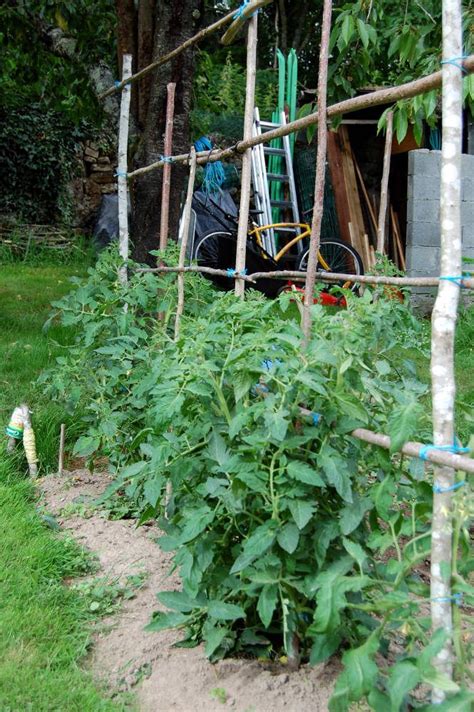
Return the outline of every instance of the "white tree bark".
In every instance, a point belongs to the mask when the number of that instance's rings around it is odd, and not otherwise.
[[[381,186],[381,192],[377,231],[377,252],[381,254],[385,253],[385,228],[387,211],[388,195],[388,187],[390,171],[391,152],[393,137],[393,113],[391,110],[387,115],[386,135]]]
[[[131,85],[128,84],[123,87],[121,100],[119,129],[117,178],[118,182],[118,209],[119,231],[119,252],[124,262],[128,260],[129,254],[128,206],[128,193],[127,178],[128,162],[127,158],[130,108],[131,90]],[[122,79],[130,78],[132,69],[132,56],[126,53],[123,57]],[[128,280],[126,264],[120,268],[119,277],[122,283],[126,284]]]
[[[441,194],[441,275],[448,278],[460,276],[462,267],[461,220],[462,83],[462,72],[460,66],[446,61],[462,56],[462,20],[460,0],[443,0],[442,123]],[[452,639],[452,610],[450,574],[452,562],[452,501],[453,492],[448,489],[454,484],[454,469],[447,467],[435,467],[434,477],[435,485],[433,504],[431,570],[431,610],[433,631],[444,627],[448,637],[446,644],[432,661],[438,672],[452,678],[453,666]],[[450,279],[444,279],[440,283],[432,317],[431,370],[433,410],[433,443],[438,446],[452,446],[455,438],[454,423],[455,378],[454,373],[454,341],[460,285]],[[433,688],[432,697],[433,703],[440,703],[445,697],[445,692]]]
[[[161,211],[159,248],[162,251],[166,249],[168,242],[169,220],[169,210],[171,179],[171,163],[165,162],[163,169],[162,194]],[[165,157],[171,156],[172,150],[175,98],[176,83],[169,83],[167,86],[167,99],[166,122],[164,145],[164,153]]]
[[[246,248],[250,199],[252,148],[247,148],[243,154],[241,178],[241,193],[235,267],[236,273],[242,273],[246,264]],[[258,29],[258,15],[254,14],[248,24],[247,51],[246,82],[246,93],[243,140],[248,141],[252,136],[255,94],[256,67]],[[243,279],[235,279],[235,295],[243,298],[245,286]]]
[[[178,268],[184,268],[185,264],[191,217],[192,200],[193,196],[196,171],[196,151],[192,146],[190,152],[191,157],[190,162],[190,172],[189,176],[186,200],[183,213],[183,234],[180,248],[179,263]],[[184,272],[179,272],[177,277],[178,285],[178,296],[176,316],[175,321],[174,338],[176,342],[179,338],[180,326],[180,321],[184,308]]]

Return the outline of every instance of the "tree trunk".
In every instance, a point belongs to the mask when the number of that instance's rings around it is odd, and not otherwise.
[[[122,78],[121,74],[124,54],[128,54],[132,56],[132,74],[136,69],[137,45],[137,27],[135,5],[134,0],[116,0],[117,30],[117,63],[120,74],[120,79]],[[137,115],[138,104],[136,88],[132,88],[131,99],[131,112],[135,118]]]
[[[149,65],[152,61],[153,53],[154,19],[154,10],[155,0],[140,0],[138,8],[138,28],[137,51],[137,58],[136,69],[139,71]],[[152,82],[153,76],[151,73],[142,78],[138,83],[138,115],[137,117],[139,129],[143,129],[145,125]]]
[[[135,162],[135,167],[143,166],[157,160],[164,152],[164,134],[166,118],[167,83],[176,82],[176,92],[173,154],[187,151],[190,145],[189,126],[195,51],[191,48],[152,74],[150,95],[142,140]],[[162,186],[162,171],[155,171],[139,177],[133,183],[133,226],[134,258],[143,262],[154,263],[154,258],[150,257],[149,251],[158,248],[160,235],[160,198]],[[174,49],[197,31],[202,13],[202,0],[182,0],[166,1],[158,0],[155,5],[155,30],[153,60]],[[176,236],[179,219],[181,193],[187,173],[186,166],[176,164],[172,167],[173,175],[170,202],[169,230],[172,236]]]

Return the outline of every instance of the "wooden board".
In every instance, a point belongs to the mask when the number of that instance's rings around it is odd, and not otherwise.
[[[346,126],[341,126],[339,130],[341,142],[341,147],[342,165],[347,198],[350,216],[350,221],[352,225],[352,245],[359,253],[363,259],[365,268],[368,269],[369,265],[368,257],[365,253],[364,234],[367,232],[364,223],[357,184],[356,174],[352,154],[352,150],[349,138],[348,130]]]
[[[343,241],[352,244],[349,226],[351,219],[345,184],[340,143],[340,136],[338,132],[330,130],[327,135],[328,139],[328,144],[327,148],[328,154],[328,160],[335,203],[336,212],[338,217],[340,236]]]

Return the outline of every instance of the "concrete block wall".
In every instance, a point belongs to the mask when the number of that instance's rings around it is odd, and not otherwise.
[[[440,272],[440,182],[441,152],[422,149],[409,152],[408,166],[407,209],[407,238],[406,247],[407,275],[415,277],[424,276],[438,276]],[[463,250],[463,256],[474,258],[474,155],[463,154],[462,159],[462,198],[461,215]],[[419,307],[427,309],[432,305],[435,290],[418,290],[413,290],[413,301]]]

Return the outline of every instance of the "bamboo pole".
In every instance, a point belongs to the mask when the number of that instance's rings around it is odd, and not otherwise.
[[[59,453],[58,458],[58,474],[60,477],[63,473],[64,463],[64,457],[65,435],[65,424],[61,424],[60,429]]]
[[[436,446],[452,446],[455,442],[454,415],[455,387],[454,358],[454,339],[460,288],[458,283],[451,281],[449,277],[460,275],[462,267],[461,234],[461,164],[462,142],[462,69],[456,63],[456,58],[462,56],[462,13],[460,0],[443,0],[442,7],[443,58],[442,71],[443,78],[442,93],[442,136],[440,206],[441,240],[441,274],[449,278],[441,281],[432,314],[431,369],[433,413],[433,441]],[[433,501],[431,567],[431,614],[433,632],[440,628],[446,631],[447,639],[443,647],[432,660],[437,672],[451,678],[453,673],[451,576],[452,564],[452,502],[454,478],[454,468],[441,466],[434,469],[435,487]],[[445,698],[445,691],[434,687],[432,691],[432,702],[439,705]]]
[[[303,317],[302,321],[303,339],[303,348],[307,347],[310,341],[312,321],[311,316],[311,307],[313,303],[315,281],[319,252],[322,219],[324,207],[324,195],[327,147],[327,126],[326,119],[318,122],[316,167],[314,201],[306,281],[305,286]],[[326,117],[327,111],[327,88],[329,43],[331,26],[332,0],[324,0],[318,75],[318,92],[317,96],[318,110],[321,116]]]
[[[235,271],[238,278],[235,282],[235,295],[243,299],[245,286],[240,276],[245,269],[246,261],[246,250],[250,201],[252,149],[248,147],[243,154],[241,176],[241,192],[237,235],[236,258]],[[246,80],[246,94],[243,136],[244,142],[251,139],[253,130],[256,72],[258,29],[258,15],[254,13],[248,24],[247,47]]]
[[[171,164],[166,162],[163,169],[162,194],[160,224],[160,232],[159,249],[162,251],[166,249],[168,241],[169,219],[169,211],[171,176]],[[166,158],[171,155],[172,148],[174,117],[175,97],[176,83],[170,82],[167,86],[167,96],[166,123],[164,143],[164,154]]]
[[[191,212],[192,202],[196,172],[196,150],[191,146],[190,156],[191,155],[189,180],[188,181],[187,194],[183,214],[183,234],[180,248],[179,263],[179,268],[182,269],[185,264],[191,217]],[[174,340],[177,341],[179,337],[181,316],[184,309],[184,271],[178,274],[178,297],[175,321]]]
[[[315,278],[316,282],[327,282],[331,283],[340,281],[373,285],[382,285],[430,287],[437,287],[442,279],[435,277],[391,277],[383,275],[357,275],[341,273],[317,272]],[[149,272],[154,273],[169,273],[194,272],[218,276],[230,276],[227,270],[192,265],[187,267],[162,266],[154,268],[137,268],[134,272],[141,273]],[[268,272],[257,272],[246,275],[242,275],[238,278],[253,284],[258,279],[266,278],[273,279],[288,279],[305,282],[307,272],[287,270],[277,270]],[[474,289],[474,278],[462,277],[462,286],[469,289]],[[233,276],[231,278],[238,279]]]
[[[124,264],[128,260],[129,252],[128,211],[128,198],[127,175],[128,162],[127,158],[131,91],[130,85],[125,85],[122,91],[120,114],[118,149],[118,167],[117,171],[118,193],[119,248],[119,252]],[[122,75],[125,79],[131,75],[132,65],[132,56],[129,54],[124,54]],[[119,274],[120,281],[125,285],[128,280],[126,263],[120,269]]]
[[[328,119],[335,118],[343,114],[385,104],[412,97],[440,87],[442,75],[440,71],[401,85],[379,90],[339,102],[328,107],[327,114]],[[303,130],[318,122],[318,111],[305,116],[283,126],[250,138],[246,141],[240,141],[229,147],[213,152],[210,156],[208,151],[197,153],[197,162],[199,166],[208,162],[221,161],[242,153],[248,148]],[[163,161],[160,160],[129,173],[127,177],[132,178],[157,169],[163,166]],[[467,74],[474,73],[474,55],[470,55],[465,59],[459,61],[459,66],[462,66]],[[173,163],[188,163],[190,154],[180,154],[173,157]]]
[[[232,11],[209,26],[201,30],[195,35],[173,50],[133,75],[126,78],[122,77],[122,81],[111,87],[98,96],[99,99],[103,99],[120,91],[127,85],[140,79],[155,69],[169,62],[190,47],[195,45],[203,39],[235,20],[236,11],[235,7]],[[250,2],[246,9],[246,14],[253,13],[273,0],[255,0]]]
[[[381,194],[378,219],[377,236],[377,244],[376,251],[382,255],[385,250],[385,229],[388,200],[388,188],[390,169],[391,152],[393,137],[393,111],[388,111],[387,116],[386,134],[383,164],[383,168],[381,186]]]

